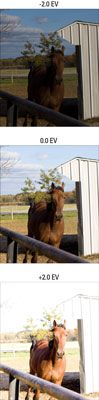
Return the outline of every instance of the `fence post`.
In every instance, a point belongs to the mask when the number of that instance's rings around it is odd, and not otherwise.
[[[7,263],[17,263],[17,246],[18,246],[17,242],[14,241],[8,237],[7,240]]]
[[[13,209],[12,207],[11,214],[11,218],[13,221]]]
[[[9,101],[7,101],[7,117],[6,126],[17,126],[17,118],[18,110],[17,105],[13,104]]]
[[[19,380],[15,378],[10,374],[9,379],[9,395],[8,399],[11,400],[19,400],[19,391],[20,385]]]

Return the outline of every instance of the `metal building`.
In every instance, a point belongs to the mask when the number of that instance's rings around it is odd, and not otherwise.
[[[95,254],[99,254],[99,161],[90,159],[80,158],[74,158],[58,167],[59,172],[60,172],[67,177],[72,180],[76,182],[76,195],[77,199],[78,217],[78,246],[79,254],[88,255]]]
[[[63,316],[64,319],[76,319],[78,322],[78,336],[80,355],[80,361],[79,365],[80,375],[80,382],[81,392],[90,393],[99,391],[99,296],[89,296],[80,294],[73,297],[59,304],[57,308],[59,313]]]
[[[79,118],[87,119],[90,118],[99,117],[99,24],[83,22],[84,21],[76,21],[62,28],[58,32],[60,36],[68,41],[72,44],[76,46],[77,65],[78,79],[78,106]]]

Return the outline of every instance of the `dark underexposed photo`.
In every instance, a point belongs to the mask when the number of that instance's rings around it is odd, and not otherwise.
[[[99,126],[99,70],[98,65],[99,43],[98,39],[99,19],[99,9],[59,9],[55,10],[29,9],[14,9],[6,10],[2,9],[0,17],[0,30],[1,34],[0,57],[0,126]]]
[[[49,262],[60,263],[83,263],[87,262],[95,263],[99,263],[99,163],[99,146],[73,146],[69,145],[52,147],[50,146],[22,146],[1,146],[1,190],[0,201],[1,207],[0,212],[1,216],[0,237],[0,243],[1,247],[0,254],[0,263],[45,263]]]

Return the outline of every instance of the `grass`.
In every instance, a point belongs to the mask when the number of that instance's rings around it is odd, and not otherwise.
[[[29,207],[30,206],[26,205],[11,204],[7,205],[1,205],[0,207],[0,211],[3,212],[12,212],[12,209],[14,213],[16,211],[19,212],[21,211],[24,212],[22,211],[26,212],[24,211],[28,212]],[[74,204],[66,204],[65,203],[64,208],[65,212],[67,210],[75,209],[76,211],[76,204],[72,203]]]
[[[2,215],[1,218],[1,225],[9,229],[11,229],[15,231],[21,232],[19,233],[27,234],[27,222],[28,216],[27,218],[27,213],[25,214],[14,214],[12,219],[11,215]],[[70,210],[71,211],[64,211],[63,216],[64,214],[64,224],[65,226],[64,233],[72,234],[76,234],[77,232],[77,212],[75,209],[74,211]]]
[[[28,77],[29,69],[23,69],[15,68],[17,69],[11,68],[7,68],[9,69],[1,69],[0,72],[0,76],[12,75],[10,76],[15,75],[22,75],[23,73],[23,75],[27,74]]]
[[[7,364],[7,365],[17,369],[22,369],[24,373],[25,372],[28,372],[29,368],[29,352],[16,352],[11,353],[7,352],[9,353],[1,353],[1,363],[3,364]],[[67,351],[65,352],[66,356],[66,371],[68,372],[79,371],[79,348],[75,348],[75,349],[70,348],[65,350]]]
[[[14,78],[12,84],[11,78],[8,78],[4,79],[0,78],[0,89],[8,92],[12,94],[20,97],[27,98],[27,78]],[[77,78],[76,68],[65,68],[64,71],[64,97],[69,98],[73,98],[78,97],[77,92],[78,81]],[[1,70],[1,75],[12,75],[14,72],[14,75],[25,74],[28,76],[28,70],[22,69],[24,70],[19,70],[16,68],[15,70],[11,69]],[[86,119],[86,124],[87,122],[89,126],[99,126],[99,118],[95,118],[87,120]],[[2,126],[6,126],[6,118],[4,117],[0,117],[0,125]],[[24,118],[18,118],[18,121],[17,126],[23,126],[24,120]],[[39,126],[45,126],[45,121],[44,123],[40,121],[39,122]]]
[[[0,79],[0,86],[1,90],[3,90],[8,92],[12,94],[17,96],[26,98],[27,96],[27,78],[17,78],[16,80],[15,78],[12,85],[11,79]]]
[[[29,353],[22,352],[18,353],[20,352],[14,354],[10,353],[1,353],[1,363],[7,364],[9,366],[13,368],[21,370],[24,372],[29,372]],[[66,372],[78,372],[79,370],[79,349],[75,349],[77,348],[73,349],[66,349]],[[7,400],[8,398],[8,392],[6,391],[1,391],[0,398],[2,400]],[[24,400],[26,395],[26,393],[25,391],[21,391],[19,397],[20,400]],[[50,397],[45,394],[42,394],[41,392],[40,399],[43,400],[48,400],[49,398]],[[31,394],[30,396],[31,400],[32,400],[33,395]]]
[[[14,215],[13,220],[11,219],[11,215],[3,215],[1,218],[1,224],[2,226],[14,231],[22,234],[27,235],[27,218],[28,220],[27,214],[21,214],[19,215]],[[64,211],[64,227],[65,225],[64,232],[66,234],[76,234],[77,232],[77,213],[76,209],[75,211],[69,210],[71,211]],[[6,263],[6,242],[4,237],[2,237],[1,242],[1,248],[0,259],[0,263]],[[47,258],[44,256],[38,256],[38,263],[45,263],[47,262]],[[23,263],[24,254],[22,253],[23,254],[18,254],[18,260],[17,258],[18,263]],[[31,262],[31,255],[29,255],[28,258],[28,263]]]
[[[18,96],[26,98],[27,96],[27,78],[14,78],[13,83],[12,83],[10,78],[8,78],[4,79],[0,78],[0,86],[1,90],[3,90],[11,93]],[[77,77],[76,75],[71,73],[70,75],[68,74],[64,74],[64,82],[65,90],[64,97],[76,97],[77,95]]]

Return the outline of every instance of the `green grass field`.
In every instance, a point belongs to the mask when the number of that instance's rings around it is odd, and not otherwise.
[[[8,215],[2,215],[1,218],[1,225],[18,232],[20,231],[20,233],[27,234],[27,221],[28,217],[27,216],[27,211],[26,214],[13,214],[13,217],[12,214]],[[72,234],[76,234],[77,232],[77,211],[75,210],[73,210],[68,211],[64,211],[63,216],[64,214],[64,224],[65,226],[64,233]]]
[[[4,215],[1,216],[1,226],[6,227],[6,228],[22,234],[27,235],[27,223],[28,219],[27,210],[27,206],[25,212],[27,213],[23,214],[17,214]],[[64,233],[67,234],[76,234],[77,232],[77,213],[76,209],[72,210],[73,209],[69,209],[69,211],[64,210]],[[0,259],[0,263],[5,263],[6,261],[6,242],[4,242],[4,237],[2,237],[1,240],[1,248]],[[46,257],[42,256],[39,256],[38,258],[38,262],[43,263],[41,262],[46,263],[47,261]],[[18,262],[21,263],[23,262],[24,254],[22,253],[23,254],[18,254]],[[28,258],[28,262],[31,262],[31,257],[29,254]]]
[[[1,363],[3,364],[7,364],[7,365],[17,369],[23,370],[23,372],[28,372],[29,370],[29,352],[15,352],[11,353],[1,353]],[[77,348],[67,348],[65,353],[66,355],[66,371],[71,372],[75,371],[79,371],[79,349]]]
[[[0,86],[1,90],[4,90],[21,97],[27,97],[27,78],[13,78],[13,84],[12,82],[12,78],[13,74],[17,76],[18,75],[27,75],[28,77],[28,70],[17,70],[19,69],[14,70],[10,69],[12,70],[1,70],[0,75],[11,75],[11,78],[8,78],[4,79],[0,78]],[[64,96],[67,97],[76,97],[77,95],[77,78],[76,69],[74,68],[65,68],[64,71],[64,81],[65,91]]]

